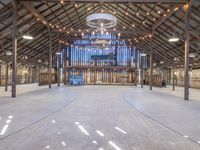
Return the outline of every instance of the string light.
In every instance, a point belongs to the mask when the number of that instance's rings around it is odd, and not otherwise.
[[[128,12],[126,12],[126,15],[128,15]]]
[[[147,15],[149,15],[149,12],[147,12]]]
[[[179,8],[177,7],[173,10],[177,11]]]
[[[63,4],[64,4],[64,0],[61,0],[60,3]]]
[[[137,12],[136,14],[138,17],[139,13],[139,12]]]
[[[132,26],[135,27],[134,23]]]

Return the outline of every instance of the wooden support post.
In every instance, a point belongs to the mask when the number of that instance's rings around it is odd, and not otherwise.
[[[175,89],[175,76],[174,67],[173,70],[173,92]]]
[[[61,57],[60,56],[62,55],[57,55],[57,74],[58,86],[60,86],[60,64],[61,66],[60,62],[62,61],[59,61]],[[58,48],[58,52],[62,51],[61,50],[61,46],[59,40],[58,41],[59,43]],[[65,55],[65,57],[66,57],[66,56]],[[65,61],[64,62],[65,64]]]
[[[2,74],[1,67],[2,69],[1,64],[0,62],[0,64],[0,87],[2,84]]]
[[[16,73],[17,57],[17,0],[12,0],[13,10],[13,30],[12,34],[13,32],[12,39],[12,96],[13,98],[16,97]]]
[[[185,100],[189,100],[189,30],[186,29],[186,33],[185,44],[185,75],[184,90],[184,98]]]
[[[141,88],[143,88],[143,67],[144,63],[143,59],[144,59],[142,55],[141,57],[141,66],[140,70],[141,68],[140,74],[140,78],[141,82],[140,80],[141,84],[140,82],[141,85]]]
[[[7,61],[6,63],[6,67],[5,74],[5,91],[8,91],[8,70],[9,66]]]
[[[190,81],[189,76],[189,47],[190,33],[189,18],[189,10],[191,6],[192,0],[191,0],[189,4],[184,5],[185,16],[184,20],[185,18],[185,76],[184,81],[185,79],[184,84],[184,100],[189,100],[189,79]]]
[[[51,88],[52,80],[52,71],[51,73],[52,69],[52,34],[50,30],[51,29],[47,29],[49,30],[49,88]]]
[[[149,82],[150,86],[150,90],[152,90],[152,82],[153,70],[152,57],[152,35],[150,38],[150,79],[149,77],[150,81]]]
[[[66,77],[68,71],[68,75],[69,77],[70,70],[67,70],[65,66],[67,64],[64,63],[65,61],[66,56],[67,58],[66,51],[64,51],[64,54],[62,62],[63,60],[63,81],[65,86],[67,83],[67,75]],[[71,65],[71,45],[69,48],[69,54],[70,52],[69,56],[70,58],[69,57],[70,61],[69,59],[69,65]]]
[[[118,46],[116,44],[115,49],[115,66],[117,66],[117,56]]]
[[[137,51],[138,51],[135,47],[135,74],[134,78],[135,76],[134,81],[136,86],[137,85],[137,81],[138,69],[138,56],[137,58],[138,54]]]

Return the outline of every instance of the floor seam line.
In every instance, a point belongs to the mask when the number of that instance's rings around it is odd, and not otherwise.
[[[73,99],[68,103],[64,105],[55,111],[50,113],[42,118],[24,127],[18,130],[16,130],[16,131],[1,138],[0,137],[0,142],[9,137],[22,131],[40,122],[41,121],[42,121],[53,115],[62,110],[66,107],[70,105],[74,102],[75,102],[75,98]]]
[[[132,105],[125,99],[124,94],[123,96],[123,102],[128,106],[133,109],[135,110],[144,116],[150,119],[156,123],[169,130],[173,132],[182,137],[183,137],[185,136],[181,133],[171,128],[155,119],[149,116]],[[193,143],[197,144],[199,147],[199,143],[192,139],[193,138],[187,137],[189,138],[184,138],[192,142]]]

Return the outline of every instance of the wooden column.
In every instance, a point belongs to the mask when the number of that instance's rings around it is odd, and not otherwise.
[[[185,75],[184,90],[184,98],[185,100],[189,100],[189,39],[190,35],[189,30],[186,29],[186,34],[185,32],[186,36],[185,34],[186,38],[185,36]]]
[[[152,35],[150,38],[150,76],[149,80],[151,80],[149,82],[150,86],[150,90],[152,90],[152,82],[153,70],[152,57]]]
[[[115,49],[115,66],[117,66],[117,51],[118,47],[116,42]]]
[[[189,10],[191,6],[192,1],[189,2],[191,3],[184,5],[185,16],[184,20],[185,18],[185,71],[184,86],[184,100],[189,100],[189,47],[190,33],[189,18]]]
[[[12,96],[13,98],[16,97],[16,73],[17,57],[17,0],[12,0],[13,10],[13,19],[12,17],[13,22],[12,41]]]
[[[50,30],[51,29],[47,29],[49,30],[49,88],[51,88],[52,80],[52,71],[51,73],[52,67],[52,34]]]
[[[63,81],[65,86],[67,83],[67,75],[66,77],[67,74],[66,74],[68,70],[68,72],[70,71],[65,68],[65,63],[62,64],[64,64],[63,71]],[[70,49],[71,45],[69,48],[69,54],[70,52],[69,56],[70,54],[69,58],[70,56],[69,65],[71,65],[71,47]],[[67,55],[66,56],[66,51],[64,51],[64,52],[63,56],[64,54],[63,58],[63,62],[65,62],[65,59]],[[69,77],[69,72],[68,74],[68,75]]]
[[[57,74],[58,86],[60,86],[60,62],[62,61],[59,61],[59,58],[61,58],[61,55],[57,55],[57,64],[58,62],[57,67]],[[59,44],[58,47],[58,52],[62,51],[61,50],[61,45],[58,39]],[[65,61],[64,62],[65,64]]]
[[[6,66],[5,75],[5,91],[8,91],[8,71],[9,67],[8,62],[6,62]]]
[[[137,63],[138,58],[137,55],[138,57],[137,53],[137,49],[135,47],[135,72],[134,81],[136,86],[137,84],[137,77],[138,71],[137,72],[138,69],[138,65],[137,67],[138,61]]]
[[[173,68],[172,72],[173,70],[173,90],[175,90],[175,79],[174,68]]]
[[[2,84],[2,74],[1,67],[2,69],[1,64],[0,62],[0,64],[0,87]]]
[[[141,88],[143,88],[143,67],[144,63],[143,59],[144,61],[144,56],[141,56],[141,68],[140,77],[141,81],[140,85],[141,83]]]

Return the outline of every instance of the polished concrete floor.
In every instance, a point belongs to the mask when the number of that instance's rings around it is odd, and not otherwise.
[[[154,88],[153,91],[149,91],[149,87],[139,88],[141,87],[123,86],[63,86],[57,87],[55,84],[50,90],[46,86],[40,87],[33,84],[31,85],[24,85],[18,86],[18,97],[13,99],[9,97],[10,92],[3,92],[3,88],[0,89],[0,150],[44,150],[48,149],[53,150],[140,150],[200,150],[200,90],[191,90],[190,97],[191,101],[184,101],[182,97],[183,92],[183,88],[178,88],[172,92],[171,87],[165,88]]]

